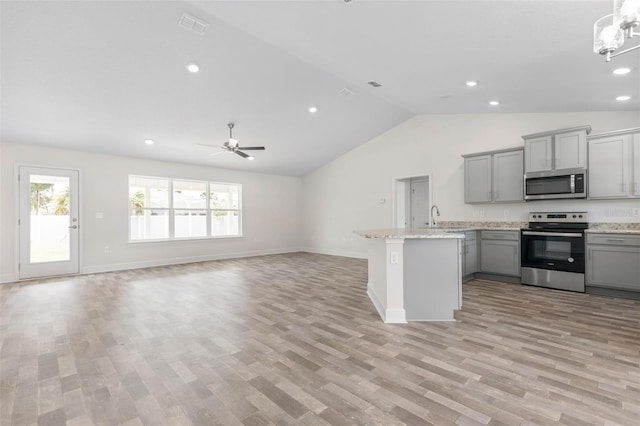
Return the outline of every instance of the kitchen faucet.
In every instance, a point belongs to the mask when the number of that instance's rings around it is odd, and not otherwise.
[[[433,204],[431,208],[431,222],[433,223],[430,225],[434,227],[438,225],[437,224],[436,216],[440,216],[440,213],[438,208],[437,205]],[[435,207],[436,214],[435,216],[433,212],[433,211]]]

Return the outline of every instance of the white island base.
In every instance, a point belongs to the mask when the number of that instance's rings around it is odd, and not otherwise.
[[[462,242],[465,235],[419,230],[412,232],[360,231],[356,233],[370,239],[368,254],[368,276],[367,293],[382,319],[386,323],[405,323],[409,321],[454,321],[454,311],[461,308]]]

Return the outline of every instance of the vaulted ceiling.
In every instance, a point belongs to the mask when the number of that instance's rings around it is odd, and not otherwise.
[[[640,49],[607,62],[592,51],[592,24],[600,16],[611,13],[612,1],[431,1],[303,0],[299,1],[117,1],[1,1],[1,142],[22,143],[296,176],[305,174],[417,114],[640,110]],[[265,145],[267,150],[255,152],[256,161],[248,161],[230,153],[211,156],[217,149],[198,144],[222,145],[228,138],[227,122],[235,122],[234,137],[243,145]],[[207,23],[206,33],[199,34],[177,25],[184,12]],[[629,66],[633,72],[624,76],[612,75],[613,68]],[[201,71],[191,74],[185,66],[196,62]],[[632,96],[626,103],[614,100],[618,95]],[[156,140],[153,146],[144,145],[144,139]],[[475,88],[464,85],[469,80],[477,81]],[[489,106],[489,100],[499,100],[500,106]],[[370,80],[382,86],[371,87]]]

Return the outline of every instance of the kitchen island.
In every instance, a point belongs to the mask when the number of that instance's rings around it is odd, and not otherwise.
[[[367,294],[385,323],[405,323],[409,321],[454,321],[454,311],[461,308],[462,299],[461,285],[462,251],[464,234],[450,229],[411,229],[399,228],[393,229],[354,231],[355,233],[369,240],[368,255],[368,275]]]

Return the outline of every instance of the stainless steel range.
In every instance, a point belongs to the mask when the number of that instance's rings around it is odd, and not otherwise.
[[[531,212],[529,216],[529,227],[521,230],[521,267],[522,283],[532,285],[579,292],[585,292],[585,239],[584,230],[588,228],[588,212]]]

